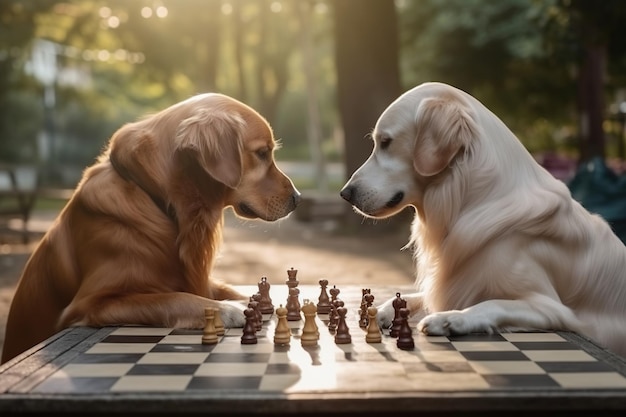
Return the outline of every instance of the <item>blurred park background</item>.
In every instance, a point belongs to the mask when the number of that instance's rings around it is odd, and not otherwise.
[[[570,186],[574,196],[591,210],[605,216],[620,236],[626,238],[626,181],[624,177],[626,106],[626,44],[624,40],[625,0],[0,0],[0,345],[8,309],[19,275],[33,248],[64,205],[85,168],[92,164],[112,134],[123,124],[197,94],[212,91],[230,95],[257,109],[271,124],[283,147],[277,152],[278,165],[293,179],[305,198],[292,217],[276,223],[244,222],[227,211],[224,245],[213,274],[235,284],[255,284],[262,275],[279,284],[285,278],[287,268],[296,267],[301,282],[311,284],[324,277],[333,284],[406,285],[414,280],[411,252],[400,250],[409,238],[410,209],[392,219],[373,221],[358,216],[338,195],[339,188],[370,154],[373,143],[367,138],[381,112],[403,92],[425,81],[444,81],[471,93],[504,120],[541,164]]]
[[[381,112],[401,93],[425,81],[443,81],[470,92],[504,120],[541,164],[563,181],[571,181],[579,167],[599,159],[609,174],[621,175],[625,156],[626,92],[626,45],[623,32],[626,4],[623,0],[109,0],[1,0],[0,5],[0,167],[10,167],[0,179],[0,209],[15,203],[15,190],[36,183],[37,196],[21,201],[21,207],[38,208],[63,204],[86,166],[92,164],[113,132],[123,124],[199,93],[213,91],[230,95],[256,108],[271,124],[283,147],[277,154],[279,164],[302,190],[306,203],[298,211],[298,219],[333,218],[348,232],[381,225],[357,216],[336,194],[345,181],[370,154],[372,143],[367,138]],[[386,230],[410,218],[410,214],[383,222]]]

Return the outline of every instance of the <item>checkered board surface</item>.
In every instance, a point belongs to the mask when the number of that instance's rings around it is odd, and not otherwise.
[[[353,309],[348,314],[352,344],[336,344],[327,327],[327,316],[320,315],[316,318],[320,333],[319,346],[303,348],[298,337],[304,321],[288,323],[293,328],[290,346],[274,346],[273,339],[276,317],[265,315],[263,329],[257,333],[258,343],[253,345],[241,345],[242,329],[228,329],[217,345],[201,345],[202,331],[143,327],[115,327],[110,334],[52,374],[31,391],[41,393],[82,393],[206,391],[235,393],[370,392],[403,392],[528,390],[551,391],[585,389],[611,389],[626,390],[626,377],[608,364],[598,360],[561,335],[554,333],[508,333],[491,335],[477,334],[455,337],[429,337],[414,333],[415,349],[408,352],[396,348],[396,340],[384,332],[382,343],[370,344],[365,342],[365,330],[358,327],[358,311]]]

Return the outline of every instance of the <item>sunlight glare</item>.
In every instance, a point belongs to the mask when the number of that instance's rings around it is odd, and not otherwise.
[[[105,19],[111,16],[112,12],[112,11],[110,8],[105,6],[106,7],[101,7],[99,10],[99,14],[101,18]]]
[[[168,9],[164,6],[158,6],[156,10],[156,15],[160,18],[164,18],[168,16]]]
[[[146,6],[141,9],[141,16],[146,19],[151,17],[152,15],[152,10],[151,8]]]
[[[107,23],[108,27],[112,28],[116,28],[119,27],[120,23],[120,19],[119,18],[115,16],[112,16],[107,19]]]
[[[228,3],[224,3],[221,8],[221,10],[222,14],[227,15],[228,15],[232,14],[233,10],[233,8],[232,4]]]
[[[273,1],[270,6],[270,10],[274,13],[278,13],[282,11],[282,4],[278,1]]]

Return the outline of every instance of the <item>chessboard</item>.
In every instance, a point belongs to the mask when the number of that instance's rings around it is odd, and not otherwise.
[[[626,408],[626,361],[578,335],[567,332],[530,332],[431,337],[414,331],[416,321],[405,322],[414,330],[407,335],[405,326],[398,336],[391,336],[391,329],[377,329],[364,322],[366,308],[410,291],[411,287],[337,288],[323,279],[316,285],[298,286],[291,278],[284,282],[261,279],[258,286],[238,286],[242,293],[251,295],[247,310],[272,302],[272,312],[261,313],[261,322],[249,323],[243,328],[227,328],[215,338],[216,322],[204,329],[184,329],[141,326],[119,326],[100,328],[77,327],[65,330],[0,368],[0,413],[61,411],[86,413],[109,412],[197,413],[210,411],[215,413],[326,414],[357,413],[361,416],[385,414],[389,409],[438,415],[506,413],[511,416],[549,410],[552,416],[603,410],[604,415],[622,415]],[[346,307],[339,324],[335,313],[342,303]],[[327,314],[322,307],[330,302],[333,306]],[[285,321],[285,310],[289,310],[291,319]],[[285,324],[288,328],[288,341],[284,339]],[[295,318],[295,303],[301,313]]]
[[[235,393],[321,393],[390,392],[394,393],[520,390],[544,391],[613,389],[626,390],[626,375],[605,362],[600,361],[571,340],[574,334],[546,332],[488,334],[441,337],[431,337],[420,334],[412,334],[414,346],[398,348],[398,337],[390,337],[390,329],[381,329],[380,342],[370,343],[365,339],[368,331],[362,322],[363,299],[371,289],[362,289],[360,293],[352,289],[351,294],[339,294],[348,306],[345,323],[351,340],[347,343],[337,343],[337,331],[328,330],[332,314],[316,314],[314,318],[318,331],[318,340],[313,346],[305,345],[301,341],[306,319],[287,321],[291,336],[288,344],[275,343],[274,338],[278,324],[276,309],[270,314],[263,314],[260,329],[255,332],[256,340],[250,344],[243,344],[244,328],[227,328],[214,344],[203,344],[203,330],[125,326],[110,329],[109,334],[49,376],[31,391],[37,393],[151,392],[209,391]],[[312,304],[316,295],[309,293],[307,298],[298,299],[301,305]],[[280,305],[292,302],[283,290]]]

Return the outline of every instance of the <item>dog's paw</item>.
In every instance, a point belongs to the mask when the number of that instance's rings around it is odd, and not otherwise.
[[[246,306],[244,303],[236,301],[220,301],[220,311],[222,320],[225,328],[235,328],[244,327],[246,319],[244,313]]]
[[[390,299],[378,307],[378,311],[377,316],[378,324],[381,329],[386,329],[391,327],[393,320],[395,316],[395,310],[392,304],[394,299]]]
[[[458,335],[470,333],[474,330],[473,327],[463,312],[456,310],[448,311],[430,314],[425,317],[418,323],[417,328],[418,330],[427,335],[439,336]]]

